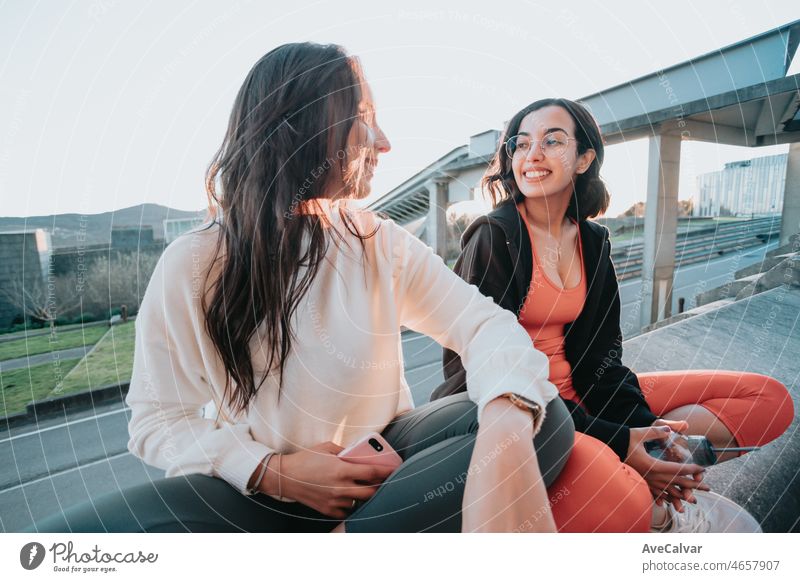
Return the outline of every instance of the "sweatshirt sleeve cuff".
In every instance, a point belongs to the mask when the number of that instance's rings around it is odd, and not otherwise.
[[[226,481],[241,493],[245,495],[250,494],[247,486],[252,476],[266,455],[275,451],[256,441],[250,440],[239,442],[229,448],[225,455],[219,458],[215,473],[220,478]]]

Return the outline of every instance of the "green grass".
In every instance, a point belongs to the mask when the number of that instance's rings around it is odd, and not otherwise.
[[[117,325],[107,330],[107,334],[98,342],[94,349],[81,360],[64,378],[62,384],[54,389],[51,396],[75,393],[108,385],[129,381],[132,373],[134,348],[134,323],[130,322],[125,324]]]
[[[64,377],[81,359],[62,360],[54,359],[53,361],[28,368],[22,368],[0,373],[0,418],[13,414],[25,411],[26,405],[32,402],[45,399],[52,391],[60,379]]]
[[[22,357],[95,344],[109,329],[105,326],[93,326],[82,329],[72,329],[68,331],[60,331],[57,327],[55,336],[47,334],[0,343],[0,361],[8,360]]]

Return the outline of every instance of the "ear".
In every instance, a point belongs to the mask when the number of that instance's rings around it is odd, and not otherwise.
[[[594,149],[587,149],[584,153],[579,156],[577,160],[576,171],[577,174],[582,174],[586,172],[596,158],[596,153]]]

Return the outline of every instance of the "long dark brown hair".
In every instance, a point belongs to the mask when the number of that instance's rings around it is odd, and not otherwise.
[[[224,139],[205,175],[209,204],[220,228],[215,255],[206,277],[206,291],[202,299],[206,330],[221,358],[227,374],[224,400],[237,412],[244,412],[270,372],[279,371],[279,397],[286,359],[294,343],[291,320],[318,271],[330,242],[323,225],[324,213],[298,212],[311,199],[349,197],[353,180],[346,167],[365,153],[348,151],[347,138],[358,114],[363,76],[358,60],[338,46],[299,43],[282,45],[263,56],[249,72],[235,100]],[[263,323],[266,337],[258,337],[267,354],[267,365],[257,383],[250,348],[251,339]],[[375,233],[361,235],[343,209],[340,214],[351,233],[361,241]],[[219,269],[219,277],[209,286],[209,278],[216,265]],[[344,185],[344,191],[334,191],[333,184]]]
[[[496,152],[482,180],[483,187],[489,192],[495,207],[510,200],[518,202],[524,197],[519,190],[512,169],[512,162],[506,151],[505,144],[508,139],[518,134],[522,119],[532,112],[548,106],[559,106],[566,110],[574,120],[578,155],[585,153],[589,149],[593,149],[597,155],[585,173],[578,174],[574,182],[573,194],[566,215],[577,220],[583,220],[597,216],[606,210],[611,199],[604,183],[599,174],[604,158],[604,148],[599,127],[590,112],[579,103],[562,98],[549,98],[536,101],[522,109],[513,116],[506,126]]]

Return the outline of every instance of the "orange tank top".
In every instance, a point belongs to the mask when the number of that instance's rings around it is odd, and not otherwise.
[[[586,295],[586,276],[582,253],[582,242],[578,231],[578,255],[580,263],[581,275],[579,284],[574,287],[565,289],[553,283],[544,272],[533,241],[534,233],[527,219],[524,206],[520,203],[517,207],[528,228],[533,257],[533,271],[530,287],[518,317],[519,323],[525,328],[532,340],[535,348],[548,356],[550,368],[549,380],[557,387],[562,398],[580,403],[579,398],[573,387],[571,375],[571,367],[565,356],[565,343],[564,326],[574,321],[580,314],[584,306]]]

